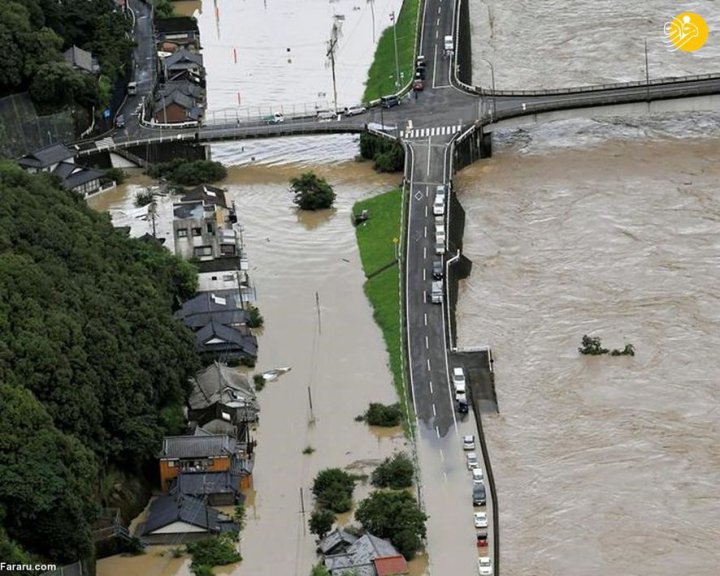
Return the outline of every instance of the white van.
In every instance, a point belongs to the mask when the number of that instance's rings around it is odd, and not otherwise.
[[[434,201],[433,208],[433,214],[436,216],[440,216],[444,215],[445,211],[445,194],[437,194]]]
[[[454,50],[454,46],[453,37],[450,35],[444,37],[444,48],[446,52],[451,52]]]

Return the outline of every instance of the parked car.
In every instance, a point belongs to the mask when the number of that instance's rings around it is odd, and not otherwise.
[[[486,503],[486,493],[484,484],[473,484],[473,490],[472,494],[474,506],[484,506]]]
[[[284,115],[281,113],[274,113],[264,117],[263,120],[266,124],[274,124],[284,122]]]
[[[389,96],[381,96],[381,106],[384,108],[391,108],[400,104],[400,99],[396,96],[393,95]]]
[[[331,111],[319,111],[317,114],[317,120],[320,121],[331,121],[336,119],[337,118],[337,114],[335,112]]]
[[[458,403],[459,404],[463,404],[467,406],[468,405],[468,401],[467,396],[465,393],[456,393],[455,398]],[[472,450],[473,448],[474,450],[474,444],[473,446]]]
[[[488,524],[487,513],[485,512],[474,512],[474,522],[475,528],[487,528]]]
[[[469,408],[466,397],[462,401],[458,400],[458,412],[461,414],[466,414],[469,412]]]
[[[491,559],[488,557],[480,557],[478,560],[478,568],[480,576],[492,576],[493,572],[492,563]]]
[[[433,260],[432,267],[432,273],[433,279],[438,280],[442,279],[444,276],[443,264],[441,260]]]
[[[422,66],[418,66],[416,69],[415,75],[415,79],[425,80],[426,74],[426,69],[424,65]]]
[[[414,82],[413,83],[413,90],[416,91],[423,91],[424,89],[424,80],[421,78],[415,78]]]
[[[467,462],[467,466],[469,470],[473,470],[477,468],[478,466],[477,452],[469,452],[466,454]]]
[[[445,198],[444,194],[437,194],[434,201],[433,208],[433,214],[437,216],[442,216],[445,212]]]
[[[468,450],[470,451],[475,450],[475,440],[474,435],[464,435],[462,439],[463,445],[463,450]]]
[[[466,382],[464,370],[462,367],[454,367],[452,374],[452,381],[456,394],[461,393],[466,394]]]
[[[484,484],[484,477],[482,469],[478,467],[477,467],[473,469],[472,470],[472,475],[473,483],[476,484]]]
[[[476,533],[477,545],[479,547],[485,547],[488,545],[487,538],[487,532],[483,531],[479,531]]]
[[[345,115],[348,116],[353,116],[365,113],[368,110],[363,106],[354,106],[347,109],[346,108]]]

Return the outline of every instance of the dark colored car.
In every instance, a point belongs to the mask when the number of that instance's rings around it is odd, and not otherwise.
[[[418,67],[415,74],[415,79],[418,79],[425,80],[426,73],[425,70],[425,65]]]
[[[385,96],[381,97],[381,106],[384,108],[390,108],[399,105],[400,102],[398,97],[394,95],[390,96]]]
[[[438,280],[442,279],[444,275],[443,264],[441,260],[434,260],[432,264],[432,275],[433,279]]]
[[[466,400],[464,401],[458,401],[458,412],[462,414],[465,414],[469,412],[469,407],[467,402]]]
[[[415,79],[413,85],[413,90],[416,91],[423,91],[424,89],[424,81],[421,79]]]
[[[477,540],[477,546],[480,547],[484,547],[488,545],[487,538],[487,532],[481,531],[483,532],[477,532],[476,536]]]
[[[472,495],[473,499],[473,506],[482,506],[486,504],[486,493],[484,484],[473,484],[473,491]]]

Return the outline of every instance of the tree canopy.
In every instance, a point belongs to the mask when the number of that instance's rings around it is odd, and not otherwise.
[[[46,109],[57,109],[75,103],[85,106],[107,103],[107,96],[100,88],[96,77],[73,69],[64,62],[63,51],[74,45],[91,52],[100,64],[101,79],[111,82],[128,70],[133,43],[128,36],[132,21],[115,8],[113,0],[74,0],[70,2],[55,2],[51,0],[0,0],[0,43],[3,47],[3,57],[0,61],[0,96],[29,89],[32,99]]]
[[[89,531],[99,471],[110,462],[130,471],[155,455],[167,426],[175,423],[169,416],[180,409],[189,390],[188,379],[199,366],[192,334],[171,316],[175,302],[194,293],[198,284],[195,269],[155,243],[132,239],[112,227],[108,216],[88,209],[83,199],[59,188],[45,175],[30,176],[14,165],[0,162],[0,453],[0,509],[5,511],[4,527],[9,538],[50,560],[65,561],[90,548]]]
[[[351,509],[355,480],[353,476],[338,468],[329,468],[320,471],[314,481],[312,490],[320,507],[339,513],[347,512]]]
[[[331,208],[336,196],[330,184],[324,179],[311,172],[307,172],[298,177],[290,179],[291,190],[294,194],[293,202],[304,210],[316,210]]]
[[[427,517],[419,508],[413,496],[404,491],[376,491],[360,503],[359,507],[355,513],[355,517],[367,531],[379,537],[389,539],[393,544],[407,559],[411,559],[422,544],[421,539],[426,536],[425,522]]]

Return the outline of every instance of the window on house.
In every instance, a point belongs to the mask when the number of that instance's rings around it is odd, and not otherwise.
[[[183,238],[187,237],[188,233],[188,232],[187,228],[181,228],[177,230],[177,237],[179,238]]]
[[[199,246],[194,248],[194,254],[196,257],[211,256],[212,256],[212,247],[210,246]]]
[[[206,224],[207,228],[207,232],[210,234],[214,233],[213,232],[213,224],[209,222],[209,223]]]
[[[221,254],[226,255],[235,255],[236,253],[236,248],[234,244],[223,244],[221,245],[220,246],[220,250]]]
[[[225,275],[223,276],[223,280],[226,282],[233,281],[235,280],[235,276],[231,274],[229,275]]]
[[[193,227],[192,230],[192,235],[196,237],[201,236],[202,234],[202,228],[200,227]]]

